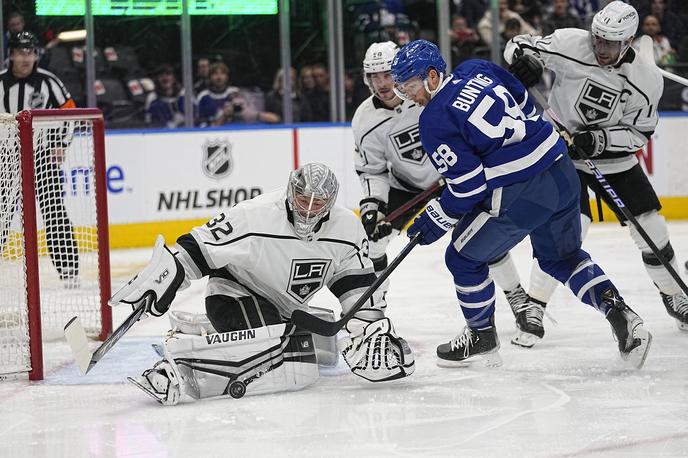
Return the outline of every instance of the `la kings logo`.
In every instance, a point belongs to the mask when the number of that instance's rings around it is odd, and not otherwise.
[[[596,124],[604,122],[610,119],[620,98],[620,92],[589,79],[587,79],[577,100],[575,106],[578,113],[585,124]]]
[[[288,294],[300,303],[304,303],[310,299],[323,285],[325,277],[331,263],[330,259],[293,259],[292,263],[289,283],[287,289]]]
[[[403,161],[419,165],[424,163],[427,157],[422,147],[419,130],[418,124],[411,126],[390,134],[390,139],[399,158]]]
[[[202,170],[205,175],[213,179],[219,180],[227,176],[232,172],[233,166],[233,162],[231,153],[232,149],[232,145],[225,139],[221,140],[216,140],[206,141],[203,145],[203,151]]]

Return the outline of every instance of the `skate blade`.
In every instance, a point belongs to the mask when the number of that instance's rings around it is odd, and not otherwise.
[[[512,344],[515,345],[526,348],[532,348],[537,342],[541,340],[541,338],[533,334],[528,333],[518,330],[517,330],[514,336],[511,341]]]
[[[465,368],[476,367],[481,365],[485,367],[498,367],[502,365],[503,361],[498,351],[482,354],[465,360],[457,361],[446,360],[437,358],[436,363],[438,367],[449,368]]]
[[[134,377],[127,377],[127,380],[135,386],[140,389],[154,399],[161,405],[166,405],[160,397],[153,392],[151,388],[146,381],[140,380]]]
[[[634,337],[641,339],[641,344],[626,354],[622,354],[622,359],[634,367],[638,369],[642,368],[648,355],[652,340],[652,334],[643,328],[634,330]]]

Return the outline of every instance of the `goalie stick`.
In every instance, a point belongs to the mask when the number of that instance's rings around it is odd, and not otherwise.
[[[396,257],[380,274],[372,284],[360,297],[348,312],[342,316],[340,320],[332,322],[320,318],[302,310],[295,310],[291,316],[291,320],[296,326],[317,334],[324,336],[332,336],[336,335],[365,303],[410,252],[421,240],[422,235],[419,231],[407,244]]]
[[[432,196],[444,185],[444,180],[440,178],[440,180],[427,189],[418,194],[403,205],[391,212],[382,221],[390,223],[405,213],[419,202],[425,201],[429,201]]]
[[[597,180],[614,203],[614,205],[636,229],[655,255],[684,293],[688,296],[688,288],[682,279],[670,263],[664,258],[659,249],[629,210],[588,155],[573,144],[572,136],[566,127],[561,122],[549,105],[547,101],[537,88],[533,87],[528,90],[551,120],[568,145],[573,147],[578,155],[582,158]]]
[[[64,331],[65,337],[72,351],[74,358],[82,376],[87,374],[141,317],[145,312],[147,303],[154,298],[152,295],[146,295],[137,305],[132,312],[116,330],[92,353],[89,351],[87,336],[78,316],[73,317],[64,327]]]

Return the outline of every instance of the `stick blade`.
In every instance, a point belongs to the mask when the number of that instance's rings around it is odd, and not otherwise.
[[[333,336],[337,334],[341,326],[338,326],[336,322],[332,322],[321,319],[302,310],[294,310],[291,316],[291,320],[296,326],[323,336]]]
[[[87,336],[79,318],[80,317],[75,316],[65,325],[64,330],[65,337],[71,349],[74,358],[82,376],[88,372],[91,366],[91,362],[92,354],[89,349]]]

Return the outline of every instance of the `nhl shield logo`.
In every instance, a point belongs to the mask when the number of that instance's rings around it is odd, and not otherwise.
[[[221,179],[229,175],[233,169],[233,161],[231,153],[232,145],[226,139],[221,140],[214,140],[206,141],[203,145],[203,151],[202,170],[205,175],[213,179]]]
[[[602,123],[610,119],[620,99],[620,92],[589,79],[587,79],[575,105],[576,110],[582,121],[588,125]]]
[[[419,165],[423,164],[427,157],[422,147],[418,125],[413,125],[396,132],[390,134],[390,139],[398,156],[402,161]]]
[[[330,259],[293,259],[291,267],[290,279],[287,289],[287,293],[300,303],[305,303],[323,286],[325,277],[331,263]]]

